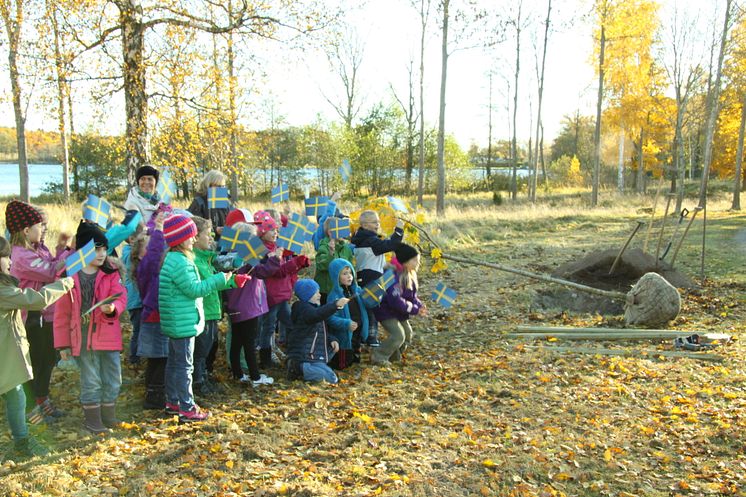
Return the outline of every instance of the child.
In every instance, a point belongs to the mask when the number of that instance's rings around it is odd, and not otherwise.
[[[234,379],[244,383],[251,383],[254,387],[275,383],[273,378],[259,372],[259,368],[256,356],[256,341],[259,324],[259,318],[268,311],[267,297],[264,278],[277,272],[280,267],[280,255],[283,249],[279,248],[267,256],[257,265],[253,267],[247,263],[237,270],[237,274],[250,274],[252,278],[242,288],[226,291],[226,308],[231,321],[231,338],[229,354],[229,362]],[[255,225],[246,223],[238,222],[232,226],[238,232],[247,232],[253,234],[255,230]],[[241,366],[241,353],[242,349],[249,374],[245,375]]]
[[[349,299],[349,304],[340,309],[329,320],[332,329],[340,345],[340,350],[332,360],[332,366],[341,370],[356,362],[360,362],[360,345],[368,336],[368,313],[361,296],[362,290],[356,283],[354,269],[349,261],[341,258],[333,260],[329,266],[329,273],[334,283],[328,297],[331,302],[343,297]]]
[[[408,320],[411,315],[427,316],[427,308],[417,297],[417,272],[420,260],[419,254],[415,248],[406,244],[401,244],[395,251],[395,257],[390,260],[396,269],[394,283],[390,286],[376,311],[376,316],[388,333],[388,336],[380,346],[371,352],[371,363],[388,366],[392,362],[400,361],[405,350],[411,342],[413,333]]]
[[[337,310],[341,309],[350,301],[345,297],[320,306],[320,298],[319,285],[312,279],[301,279],[294,285],[294,291],[299,300],[293,304],[291,313],[293,325],[288,334],[288,371],[292,380],[294,373],[299,373],[305,381],[314,382],[325,381],[332,384],[338,383],[338,379],[335,373],[327,364],[331,358],[339,349],[339,344],[334,336],[327,332],[325,320],[331,317]]]
[[[403,222],[399,220],[393,233],[389,239],[383,239],[379,237],[380,221],[377,213],[371,209],[362,212],[359,219],[360,227],[350,241],[355,246],[354,255],[355,253],[358,284],[363,287],[382,276],[385,263],[385,253],[394,251],[400,245],[403,238]],[[369,326],[367,344],[372,347],[380,346],[377,336],[377,323],[373,309],[368,309]]]
[[[209,412],[201,410],[195,403],[192,388],[193,354],[195,337],[204,331],[203,296],[228,288],[233,282],[232,273],[218,273],[203,281],[199,277],[197,269],[193,261],[195,255],[192,251],[197,230],[195,223],[185,215],[173,214],[164,221],[164,234],[166,242],[170,248],[164,260],[159,276],[159,305],[161,328],[162,333],[170,338],[168,358],[166,366],[166,407],[172,411],[178,410],[179,422],[203,421],[209,417]]]
[[[206,396],[216,392],[210,385],[207,379],[206,362],[209,354],[218,338],[218,323],[222,317],[221,300],[219,292],[215,292],[204,296],[203,303],[205,318],[205,330],[195,338],[194,359],[193,390],[197,395]],[[194,261],[201,279],[205,280],[214,275],[216,271],[213,264],[217,254],[213,249],[212,221],[194,215],[193,219],[197,228],[197,235],[194,246],[195,257]]]
[[[142,299],[142,308],[140,330],[138,341],[137,356],[147,360],[145,375],[146,394],[143,405],[144,409],[166,409],[165,388],[165,371],[168,354],[168,337],[162,334],[159,309],[159,272],[167,247],[163,231],[165,213],[161,212],[156,216],[154,226],[149,237],[145,235],[137,238],[132,248],[131,267],[139,293]],[[177,410],[168,414],[179,414]]]
[[[32,378],[32,368],[29,355],[29,346],[20,310],[32,310],[39,311],[56,301],[73,287],[73,278],[65,278],[36,290],[30,288],[22,289],[18,287],[18,280],[10,275],[11,255],[11,246],[5,238],[0,237],[0,395],[4,398],[7,418],[14,441],[14,456],[22,458],[45,455],[49,452],[47,448],[29,435],[25,417],[26,398],[22,384]]]
[[[326,303],[327,296],[337,282],[336,278],[331,277],[329,267],[331,262],[336,259],[344,259],[352,263],[354,255],[352,247],[343,239],[334,239],[329,231],[329,226],[331,218],[327,218],[324,223],[324,230],[325,236],[319,242],[315,258],[315,265],[316,271],[314,279],[320,286],[321,298],[322,305]]]
[[[127,237],[125,246],[122,250],[121,261],[125,268],[125,286],[127,293],[127,308],[132,328],[132,336],[130,342],[128,362],[132,365],[139,364],[140,358],[137,354],[138,341],[139,335],[142,310],[142,300],[135,281],[136,277],[132,267],[131,261],[132,247],[135,242],[142,232],[142,225],[138,223],[138,227],[134,233]],[[133,210],[129,210],[122,222],[123,225],[127,225],[139,211]]]
[[[302,269],[310,265],[309,259],[303,255],[293,256],[291,252],[284,251],[280,248],[280,264],[273,272],[265,277],[268,311],[262,318],[259,340],[260,366],[266,368],[272,366],[272,345],[275,329],[278,319],[280,323],[280,340],[284,341],[286,329],[290,326],[290,310],[289,301],[292,296],[293,286],[297,278],[297,273]],[[270,253],[277,251],[278,226],[276,221],[267,211],[257,211],[254,215],[257,233]]]
[[[83,247],[93,239],[96,248],[94,259],[73,276],[74,288],[58,302],[54,317],[54,346],[60,350],[63,361],[73,355],[80,369],[80,398],[84,415],[84,428],[95,434],[106,432],[120,422],[116,419],[115,404],[121,385],[120,352],[122,348],[122,335],[119,318],[126,305],[126,290],[122,284],[119,272],[107,263],[107,240],[103,232],[94,224],[81,222],[76,233],[76,247]],[[89,315],[82,315],[104,299],[113,300],[92,310]]]
[[[6,208],[6,226],[11,235],[12,255],[13,263],[10,274],[19,280],[19,289],[29,288],[38,290],[44,285],[54,282],[61,273],[65,263],[65,257],[71,253],[67,247],[69,236],[61,235],[57,243],[56,257],[52,255],[44,244],[46,229],[43,214],[30,204],[18,201],[11,201]],[[54,349],[52,327],[54,312],[54,305],[45,309],[23,312],[28,337],[33,375],[30,385],[37,406],[29,413],[29,421],[33,423],[50,422],[64,415],[49,399],[49,390],[52,372],[57,360],[57,355]]]

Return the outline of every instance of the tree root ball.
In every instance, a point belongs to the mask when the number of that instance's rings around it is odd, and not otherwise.
[[[665,279],[657,273],[650,272],[643,275],[627,294],[624,318],[627,326],[648,327],[655,327],[664,326],[670,321],[676,318],[681,310],[681,298],[678,290]]]

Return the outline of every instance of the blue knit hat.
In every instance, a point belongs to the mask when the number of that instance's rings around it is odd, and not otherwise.
[[[294,286],[294,291],[300,300],[307,302],[320,290],[318,283],[311,279],[299,279]]]

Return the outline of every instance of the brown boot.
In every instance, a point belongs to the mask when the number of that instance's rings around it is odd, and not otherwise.
[[[122,422],[116,418],[115,405],[113,402],[108,404],[101,404],[101,418],[102,422],[106,427],[111,428],[115,428]]]
[[[106,433],[110,431],[103,423],[101,417],[101,404],[90,404],[88,405],[83,405],[84,421],[83,427],[91,433],[96,434]]]

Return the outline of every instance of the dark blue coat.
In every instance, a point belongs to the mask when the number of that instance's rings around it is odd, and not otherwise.
[[[335,302],[330,302],[323,306],[319,306],[303,301],[298,301],[293,304],[291,312],[292,327],[288,331],[287,338],[287,356],[299,362],[320,362],[327,363],[334,354],[331,348],[331,342],[336,341],[336,337],[327,331],[325,320],[332,316],[337,310]]]

